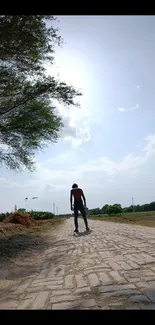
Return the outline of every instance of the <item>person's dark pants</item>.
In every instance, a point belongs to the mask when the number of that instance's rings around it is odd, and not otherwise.
[[[78,212],[79,210],[84,220],[85,226],[87,228],[88,228],[88,224],[87,219],[85,208],[82,202],[80,201],[76,201],[78,202],[74,202],[74,217],[75,229],[78,229]]]

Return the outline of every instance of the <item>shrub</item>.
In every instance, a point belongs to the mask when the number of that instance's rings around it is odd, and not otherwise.
[[[0,216],[0,222],[4,222],[2,221],[9,215],[6,213],[1,213]]]
[[[115,205],[110,205],[107,209],[107,214],[110,215],[114,215],[122,213],[122,209],[120,205],[114,204]]]
[[[28,215],[32,217],[36,220],[46,220],[50,219],[54,217],[53,213],[49,212],[41,211],[34,211],[26,212],[26,210],[24,209],[17,209],[19,210],[14,213],[1,213],[0,216],[0,222],[2,222],[9,216],[13,214],[15,215],[13,216],[17,216],[17,214],[21,216],[23,216]]]
[[[29,214],[36,220],[46,220],[50,219],[54,217],[53,213],[44,211],[30,211]]]

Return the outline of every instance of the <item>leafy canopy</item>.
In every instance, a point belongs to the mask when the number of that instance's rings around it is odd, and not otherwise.
[[[0,18],[0,111],[0,163],[5,164],[9,169],[20,170],[27,168],[29,170],[34,170],[34,157],[37,150],[41,149],[51,143],[55,143],[59,138],[59,132],[63,126],[62,120],[57,111],[57,103],[70,107],[72,105],[77,106],[76,97],[82,94],[73,87],[47,74],[45,67],[45,63],[54,64],[55,45],[62,45],[62,38],[58,34],[58,29],[54,27],[55,17],[47,15],[16,16],[10,15],[1,15]]]

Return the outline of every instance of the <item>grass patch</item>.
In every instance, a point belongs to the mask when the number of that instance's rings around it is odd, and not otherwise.
[[[115,216],[109,216],[104,214],[102,215],[90,216],[87,218],[94,220],[106,221],[120,223],[134,224],[144,226],[151,227],[155,227],[155,212],[136,212],[134,213],[125,213],[121,215]]]

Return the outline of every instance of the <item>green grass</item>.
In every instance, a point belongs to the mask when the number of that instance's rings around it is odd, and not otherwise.
[[[155,211],[150,211],[146,212],[129,212],[121,214],[124,216],[128,216],[126,217],[130,216],[132,217],[139,216],[155,216]]]
[[[130,212],[122,213],[121,216],[125,217],[129,217],[144,216],[155,216],[155,211],[149,211],[147,212]],[[105,217],[104,218],[108,217],[112,218],[107,214],[98,214],[100,215],[96,215],[96,216],[100,216],[101,218]],[[95,216],[94,214],[92,217],[96,217]]]
[[[142,212],[124,213],[120,214],[122,215],[109,216],[105,214],[88,216],[89,219],[104,221],[107,221],[119,223],[124,223],[140,225],[145,226],[151,227],[155,227],[155,211],[151,211],[147,212]]]

